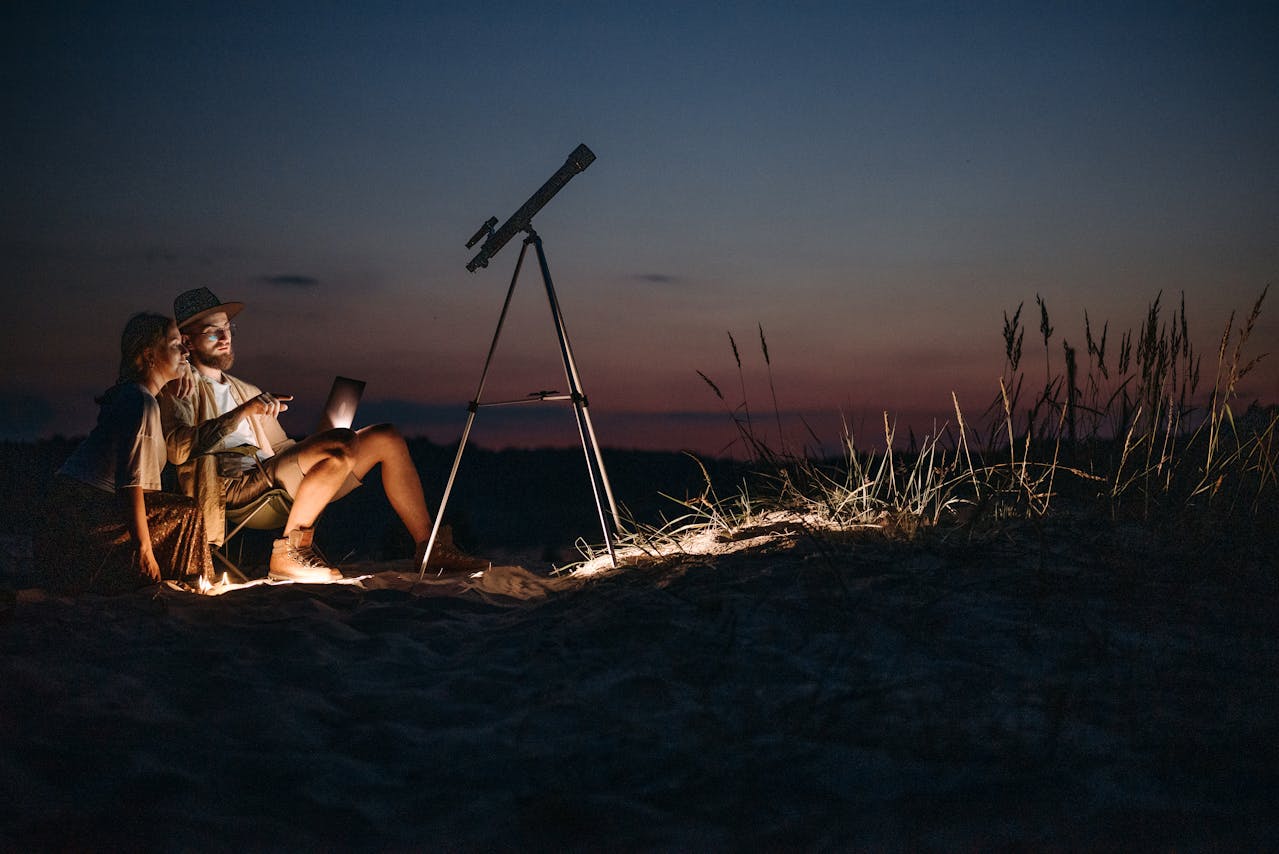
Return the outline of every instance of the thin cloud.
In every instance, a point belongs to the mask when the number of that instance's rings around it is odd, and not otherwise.
[[[283,274],[270,276],[260,276],[258,280],[263,283],[279,287],[296,288],[308,288],[320,285],[320,280],[314,277],[296,274]]]
[[[684,282],[684,278],[679,276],[661,273],[643,273],[630,276],[632,279],[649,283],[665,285],[680,284]]]

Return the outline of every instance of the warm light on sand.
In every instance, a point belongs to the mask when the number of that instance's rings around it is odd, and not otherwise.
[[[618,565],[681,556],[717,556],[760,547],[783,538],[798,536],[807,530],[832,530],[837,527],[830,520],[817,515],[792,512],[775,511],[756,515],[736,528],[741,538],[725,539],[725,531],[710,526],[671,538],[665,542],[616,548]],[[609,554],[602,554],[575,566],[569,574],[572,577],[592,576],[613,568]],[[762,529],[766,531],[753,536],[750,532]]]
[[[202,595],[218,596],[231,592],[258,586],[275,586],[301,584],[315,585],[319,584],[330,585],[356,585],[370,576],[362,575],[343,578],[339,580],[323,581],[308,581],[304,582],[283,580],[254,579],[241,583],[232,583],[225,572],[221,579],[215,583],[211,583],[204,579],[200,579],[198,593]]]

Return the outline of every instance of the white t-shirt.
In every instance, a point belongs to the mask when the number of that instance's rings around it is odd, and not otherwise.
[[[219,448],[229,450],[245,445],[252,445],[256,447],[256,436],[246,416],[239,421],[234,430],[227,434]],[[211,384],[219,415],[227,413],[239,405],[232,395],[230,383],[213,381]],[[244,456],[242,466],[246,470],[254,467],[254,456]],[[255,457],[265,460],[265,456],[260,449]]]
[[[131,382],[118,385],[104,395],[96,426],[59,470],[60,473],[107,492],[114,492],[125,487],[138,486],[147,491],[161,490],[160,474],[166,460],[166,447],[161,423],[159,404],[146,388]]]

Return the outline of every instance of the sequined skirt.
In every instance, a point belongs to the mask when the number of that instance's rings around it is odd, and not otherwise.
[[[90,592],[118,594],[155,583],[139,565],[138,554],[127,527],[124,506],[119,497],[61,475],[50,485],[46,511],[32,536],[37,572],[42,574],[48,589],[63,593]],[[152,491],[144,495],[150,539],[163,579],[179,581],[196,589],[200,578],[211,580],[214,574],[202,516],[191,497]]]

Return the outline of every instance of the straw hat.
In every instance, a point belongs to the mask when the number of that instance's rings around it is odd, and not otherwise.
[[[177,326],[181,329],[199,322],[209,315],[219,311],[225,312],[229,320],[244,308],[243,302],[221,302],[208,288],[202,287],[183,292],[174,301],[174,317]]]

